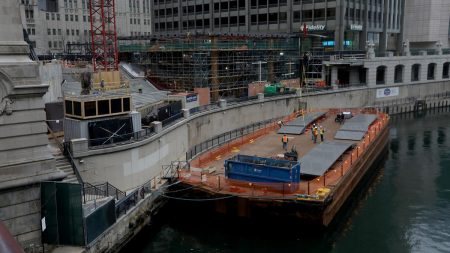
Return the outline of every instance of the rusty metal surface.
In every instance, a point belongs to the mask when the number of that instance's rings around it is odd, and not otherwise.
[[[18,243],[13,237],[8,230],[4,224],[0,220],[0,252],[3,253],[24,253],[23,249],[21,247]]]

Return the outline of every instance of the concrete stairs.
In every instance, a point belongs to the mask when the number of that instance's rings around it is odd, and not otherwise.
[[[78,183],[78,180],[69,161],[66,157],[61,154],[55,156],[56,162],[56,168],[68,174],[68,176],[62,180],[62,182],[73,183]]]

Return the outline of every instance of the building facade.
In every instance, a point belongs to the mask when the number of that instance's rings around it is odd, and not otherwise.
[[[450,48],[450,1],[442,0],[429,0],[425,1],[421,0],[409,0],[405,2],[405,24],[416,24],[414,25],[404,25],[404,40],[409,40],[411,48],[435,48],[437,42],[441,42],[443,48]]]
[[[309,34],[322,35],[320,41],[324,47],[339,50],[347,50],[364,49],[367,41],[372,41],[383,50],[395,50],[401,29],[403,8],[403,0],[248,0],[152,0],[152,6],[153,13],[152,19],[154,33],[163,35],[210,34],[264,34],[271,33],[275,34],[286,33],[296,34],[301,33],[306,25]]]
[[[59,53],[63,53],[68,43],[77,44],[90,42],[90,23],[89,0],[20,0],[21,18],[23,27],[27,32],[32,45],[38,55],[45,55]],[[151,35],[151,17],[150,0],[115,0],[117,33],[119,36]]]

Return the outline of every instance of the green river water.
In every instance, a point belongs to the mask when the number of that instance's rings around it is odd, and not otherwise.
[[[450,110],[446,108],[427,112],[419,115],[407,114],[392,117],[391,123],[389,148],[388,154],[362,192],[356,196],[346,212],[338,217],[335,225],[324,233],[313,234],[307,226],[290,224],[276,225],[261,221],[255,222],[238,220],[221,216],[205,211],[194,204],[177,201],[173,202],[163,211],[164,215],[155,216],[157,221],[152,228],[144,230],[121,251],[126,252],[215,252],[219,253],[244,252],[340,252],[344,253],[357,252],[367,253],[374,252],[450,252]]]

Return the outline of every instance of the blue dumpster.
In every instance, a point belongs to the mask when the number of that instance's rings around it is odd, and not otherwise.
[[[225,176],[230,179],[252,182],[279,183],[300,183],[300,163],[296,161],[280,160],[255,156],[237,155],[229,159],[225,160],[224,164],[225,170]]]

